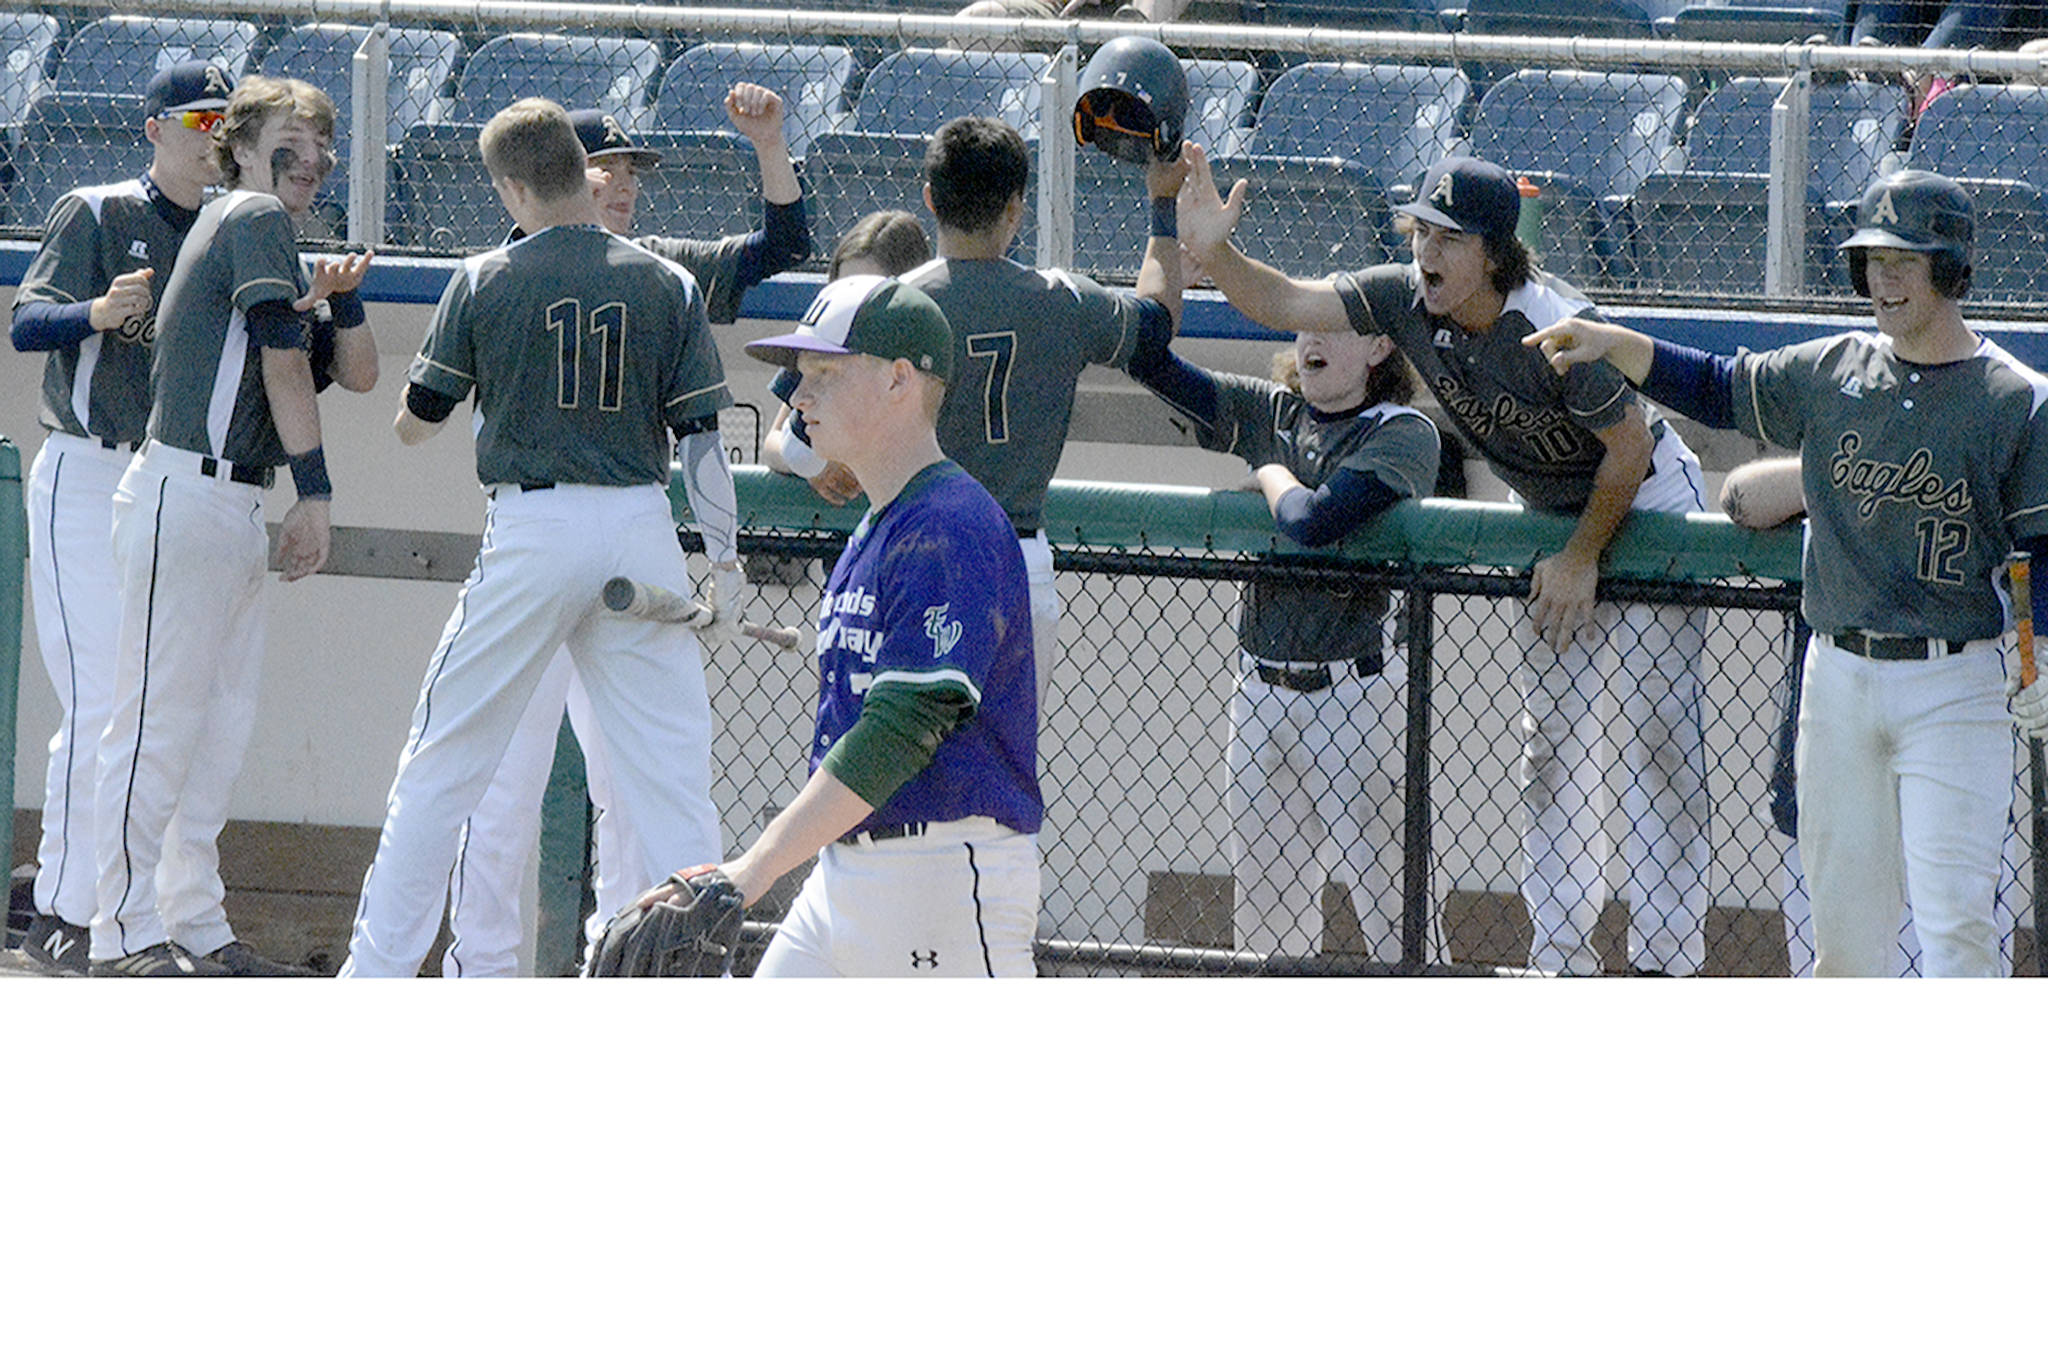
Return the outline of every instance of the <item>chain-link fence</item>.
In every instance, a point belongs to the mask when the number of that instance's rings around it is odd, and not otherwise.
[[[665,164],[645,178],[634,231],[706,240],[760,225],[761,156],[788,156],[801,171],[820,259],[847,226],[875,207],[925,213],[918,190],[924,139],[945,120],[972,112],[1012,121],[1043,155],[1020,255],[1123,279],[1134,273],[1143,242],[1142,182],[1135,169],[1094,154],[1066,157],[1074,70],[1118,32],[1157,32],[1185,57],[1192,96],[1188,133],[1254,190],[1240,238],[1250,253],[1297,274],[1364,265],[1399,254],[1388,215],[1438,156],[1466,151],[1501,162],[1527,182],[1525,232],[1552,270],[1603,297],[1843,301],[1850,289],[1834,248],[1859,192],[1878,172],[1905,165],[1962,177],[1979,200],[1976,303],[2021,311],[2048,305],[2048,96],[2041,59],[2013,52],[2033,22],[2015,10],[1996,31],[1945,31],[1932,49],[1914,33],[1846,17],[1841,0],[1737,5],[1701,0],[1500,0],[1170,4],[1183,22],[1146,28],[1102,19],[956,18],[953,5],[848,3],[798,11],[757,3],[716,9],[358,0],[272,0],[240,6],[165,0],[141,18],[86,4],[0,15],[0,120],[8,152],[4,231],[32,236],[66,188],[127,178],[147,167],[140,95],[150,73],[170,61],[212,56],[231,71],[297,75],[329,91],[342,109],[341,166],[324,193],[314,234],[416,252],[465,253],[501,242],[508,224],[481,168],[475,134],[492,111],[526,94],[606,111]],[[726,116],[722,97],[738,79],[769,85],[786,103],[781,145],[752,146]],[[1863,35],[1894,46],[1846,46]]]
[[[1543,715],[1580,700],[1595,738],[1581,765],[1553,786],[1555,840],[1529,844],[1533,800],[1524,772],[1525,569],[1484,564],[1533,555],[1526,514],[1476,507],[1487,529],[1430,530],[1439,559],[1460,543],[1481,566],[1372,562],[1370,545],[1352,559],[1255,554],[1231,526],[1255,521],[1242,494],[1185,494],[1184,506],[1216,509],[1212,532],[1193,538],[1134,512],[1147,494],[1099,488],[1083,525],[1055,537],[1063,620],[1052,690],[1040,727],[1040,774],[1046,800],[1041,971],[1372,974],[1495,972],[1534,965],[1562,972],[1782,975],[1812,966],[1801,884],[1788,873],[1779,768],[1797,586],[1748,572],[1710,573],[1741,560],[1694,526],[1651,552],[1619,551],[1632,572],[1663,563],[1671,575],[1603,579],[1607,611],[1655,615],[1662,625],[1609,628],[1610,653],[1536,695]],[[816,689],[813,659],[762,647],[716,651],[709,664],[717,723],[714,796],[730,848],[744,848],[803,785]],[[1240,594],[1258,580],[1309,585],[1372,611],[1390,600],[1382,668],[1366,678],[1344,663],[1266,683],[1235,645]],[[801,498],[752,473],[743,500],[756,527],[742,544],[763,568],[757,611],[765,620],[811,621],[840,536],[828,530],[783,531]],[[2033,900],[2016,772],[2015,822],[1999,887],[2009,964]],[[1532,856],[1577,863],[1586,895],[1547,894],[1560,917],[1545,958],[1529,910]],[[807,869],[799,869],[754,912],[767,924],[782,914]],[[1759,559],[1796,564],[1796,531]],[[2020,936],[2018,969],[2031,969],[2031,936]],[[1069,503],[1056,483],[1050,527]],[[1899,969],[1918,969],[1908,937]]]

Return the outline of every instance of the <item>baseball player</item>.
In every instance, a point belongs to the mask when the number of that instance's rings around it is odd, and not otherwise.
[[[827,283],[852,273],[899,276],[932,258],[931,244],[918,218],[903,210],[880,210],[863,217],[841,237],[828,264]],[[761,443],[762,463],[775,471],[803,476],[817,494],[837,507],[859,493],[859,484],[843,466],[830,464],[818,457],[808,444],[802,425],[788,405],[799,378],[792,370],[781,370],[769,387],[781,403]]]
[[[113,500],[112,550],[120,602],[109,719],[100,743],[96,782],[97,906],[91,934],[91,972],[119,975],[273,974],[285,970],[236,943],[223,911],[216,842],[253,724],[264,638],[263,580],[269,556],[261,499],[280,466],[289,466],[298,497],[283,519],[277,550],[287,581],[319,571],[329,550],[328,479],[315,393],[330,380],[359,393],[375,386],[376,346],[356,291],[369,255],[322,261],[309,273],[299,258],[294,227],[331,169],[334,107],[326,95],[304,82],[253,76],[235,88],[212,135],[224,192],[202,209],[182,244],[158,310],[147,440],[123,474]]]
[[[1078,377],[1090,363],[1123,367],[1139,356],[1164,353],[1174,333],[1178,296],[1164,298],[1162,261],[1178,249],[1168,220],[1157,221],[1147,243],[1136,296],[1112,291],[1063,270],[1031,270],[1006,258],[1026,211],[1028,152],[1018,131],[998,119],[967,116],[944,125],[928,145],[924,197],[938,224],[938,258],[902,277],[934,299],[947,316],[956,347],[939,432],[942,449],[993,493],[1016,529],[1030,574],[1038,692],[1043,707],[1058,637],[1059,604],[1052,572],[1052,552],[1041,523],[1044,499],[1066,441]],[[1179,173],[1174,161],[1148,167],[1148,187]],[[1171,205],[1173,191],[1147,188],[1155,203]]]
[[[1781,907],[1785,922],[1789,975],[1811,977],[1814,957],[1809,898],[1797,840],[1798,807],[1795,780],[1797,717],[1804,666],[1812,634],[1803,619],[1792,620],[1781,711],[1774,740],[1770,811],[1774,825],[1785,838],[1780,881]],[[1796,457],[1769,457],[1748,462],[1731,471],[1721,487],[1720,506],[1733,523],[1756,530],[1774,527],[1805,515],[1800,460]],[[1902,925],[1890,975],[1908,975],[1919,950],[1908,915],[1902,914]]]
[[[749,344],[749,354],[801,371],[793,406],[806,418],[817,453],[851,468],[871,502],[828,580],[819,620],[820,693],[809,780],[750,848],[722,868],[749,904],[812,854],[819,860],[754,973],[758,976],[1031,976],[1039,890],[1035,672],[1024,561],[1011,519],[981,485],[945,456],[935,427],[955,353],[952,333],[935,302],[913,286],[880,276],[845,276],[823,288],[796,333]]]
[[[1231,821],[1236,945],[1240,950],[1299,957],[1322,951],[1322,891],[1327,880],[1346,882],[1367,944],[1379,955],[1401,956],[1401,905],[1381,855],[1400,848],[1403,660],[1386,646],[1387,593],[1356,593],[1256,579],[1245,588],[1238,624],[1241,659],[1230,709],[1227,806]],[[1132,375],[1193,420],[1202,447],[1240,455],[1251,469],[1282,535],[1306,547],[1335,543],[1400,499],[1428,494],[1437,484],[1441,445],[1434,424],[1412,407],[1416,378],[1389,338],[1345,332],[1301,334],[1276,360],[1274,381],[1202,370],[1169,351],[1163,361],[1133,365]],[[1441,959],[1441,937],[1433,916],[1430,956]],[[1167,267],[1172,284],[1179,285],[1178,259]]]
[[[544,673],[490,786],[462,830],[449,888],[451,943],[441,962],[444,976],[501,976],[514,974],[520,937],[519,887],[538,833],[541,800],[550,773],[565,705],[584,757],[588,789],[597,812],[596,911],[586,928],[591,941],[637,886],[646,858],[610,784],[610,766],[587,697],[564,649]],[[644,236],[636,244],[689,270],[703,294],[711,323],[734,322],[747,288],[804,260],[811,252],[806,210],[784,139],[782,98],[764,87],[740,82],[726,96],[727,115],[755,149],[762,176],[764,228],[712,241]],[[714,415],[680,438],[677,453],[692,511],[712,565],[707,597],[715,615],[701,631],[707,641],[721,644],[735,638],[747,593],[737,549],[737,509]],[[610,232],[630,236],[642,173],[660,167],[660,154],[634,144],[615,116],[594,108],[568,114],[583,149],[600,221]],[[622,882],[612,869],[628,869]]]
[[[1802,612],[1813,631],[1798,714],[1799,837],[1811,898],[1817,976],[1884,975],[1902,905],[1910,904],[1925,976],[1997,976],[2001,935],[1994,908],[2015,756],[2000,638],[2011,621],[1996,575],[2010,548],[2048,549],[2048,380],[1971,331],[1960,305],[1968,286],[1975,210],[1967,193],[1947,177],[1908,170],[1875,181],[1858,204],[1855,231],[1843,244],[1854,286],[1871,300],[1877,332],[1845,333],[1760,353],[1718,357],[1584,318],[1565,320],[1528,338],[1560,370],[1606,358],[1657,398],[1699,418],[1799,452],[1807,516]],[[2036,683],[2010,700],[2024,730],[2048,730],[2048,684]]]
[[[1586,974],[1601,970],[1590,937],[1606,897],[1606,774],[1598,756],[1608,727],[1599,698],[1617,692],[1627,730],[1621,798],[1629,826],[1623,849],[1632,922],[1630,961],[1637,972],[1686,975],[1703,966],[1709,809],[1702,732],[1703,621],[1695,610],[1596,602],[1601,555],[1630,510],[1699,511],[1704,487],[1697,459],[1667,422],[1653,419],[1612,366],[1595,366],[1560,378],[1521,345],[1522,337],[1559,318],[1591,314],[1584,298],[1535,268],[1515,232],[1521,204],[1516,181],[1497,164],[1451,157],[1428,170],[1419,199],[1396,210],[1411,224],[1412,263],[1384,265],[1319,281],[1293,280],[1240,254],[1229,242],[1248,188],[1240,181],[1225,202],[1199,149],[1182,200],[1186,245],[1237,308],[1264,325],[1298,331],[1384,333],[1417,368],[1449,419],[1527,505],[1577,518],[1567,546],[1534,565],[1528,611],[1517,623],[1522,699],[1523,896],[1534,925],[1531,966]]]
[[[219,180],[210,131],[227,105],[231,82],[218,65],[188,61],[158,71],[145,88],[143,133],[152,149],[151,167],[137,179],[69,191],[57,201],[15,297],[11,337],[17,350],[46,352],[40,419],[48,434],[30,472],[27,494],[32,594],[42,659],[60,705],[60,722],[50,744],[35,892],[35,911],[22,947],[44,969],[75,975],[87,972],[96,883],[92,798],[101,734],[108,716],[119,598],[109,547],[114,490],[146,431],[150,405],[149,374],[157,302],[207,188]]]
[[[600,607],[601,586],[616,574],[687,596],[690,578],[667,503],[671,436],[700,432],[730,401],[700,293],[687,271],[602,228],[585,176],[585,154],[565,111],[547,100],[524,99],[498,112],[478,140],[495,189],[525,235],[513,244],[468,259],[451,278],[409,378],[395,430],[407,445],[429,438],[473,390],[477,398],[476,463],[491,498],[478,559],[431,660],[393,784],[376,859],[365,878],[343,976],[414,976],[434,941],[463,823],[483,795],[547,665],[565,644],[586,692],[619,803],[653,865],[619,872],[651,882],[675,865],[715,861],[721,846],[718,815],[709,798],[710,712],[697,636],[660,623],[612,616]],[[730,473],[718,457],[725,500],[731,500]]]

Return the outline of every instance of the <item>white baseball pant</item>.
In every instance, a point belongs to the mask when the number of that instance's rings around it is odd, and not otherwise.
[[[198,956],[217,951],[235,938],[224,914],[217,841],[254,724],[267,617],[261,593],[269,556],[260,489],[229,481],[226,463],[214,478],[199,474],[201,455],[150,441],[123,475],[113,502],[113,545],[121,608],[108,724],[101,739],[95,797],[98,891],[91,955],[96,962],[130,955],[171,939]]]
[[[1042,726],[1058,646],[1061,606],[1053,569],[1053,553],[1046,533],[1042,529],[1033,536],[1020,538],[1019,545],[1025,562],[1032,623],[1038,712]]]
[[[414,976],[438,929],[462,825],[481,800],[550,661],[565,643],[587,691],[617,792],[642,837],[642,866],[619,869],[622,877],[652,885],[676,868],[720,860],[720,822],[710,799],[710,711],[697,639],[674,625],[615,616],[598,605],[603,582],[619,574],[687,596],[688,572],[663,489],[652,484],[628,488],[569,485],[534,491],[494,487],[478,558],[429,665],[391,792],[376,860],[366,875],[343,976]]]
[[[450,944],[441,965],[445,977],[502,977],[516,975],[521,932],[520,903],[525,868],[537,841],[544,795],[551,773],[565,707],[584,759],[587,789],[596,812],[597,857],[593,883],[595,909],[585,926],[586,941],[594,943],[611,917],[646,886],[626,883],[611,869],[642,867],[646,861],[637,838],[611,787],[610,762],[586,692],[565,646],[550,661],[477,808],[463,825],[449,885]]]
[[[1606,898],[1609,845],[1604,825],[1612,803],[1604,750],[1612,706],[1618,704],[1627,737],[1620,757],[1625,896],[1631,908],[1630,962],[1641,968],[1688,976],[1703,967],[1711,804],[1706,775],[1701,668],[1707,613],[1698,609],[1603,602],[1596,609],[1594,626],[1557,653],[1538,636],[1526,612],[1518,620],[1523,748],[1520,778],[1524,817],[1522,894],[1534,927],[1531,967],[1591,975],[1602,969],[1590,938]],[[1656,446],[1654,470],[1632,504],[1638,511],[1700,511],[1702,483],[1697,460],[1669,428]]]
[[[1037,835],[1015,832],[984,816],[929,825],[922,834],[880,841],[826,845],[755,971],[754,977],[1035,977],[1033,946],[1041,891]]]
[[[1796,750],[1800,841],[1810,895],[1818,977],[1886,975],[1902,907],[1910,903],[1924,977],[1987,977],[2001,975],[2001,934],[1995,910],[2001,855],[2011,808],[2015,737],[2004,701],[2004,656],[1998,640],[1973,641],[1960,653],[1928,660],[1880,661],[1849,653],[1818,634],[1806,661]]]
[[[106,448],[97,439],[52,432],[32,464],[26,494],[32,603],[40,653],[59,705],[60,721],[49,743],[35,894],[36,907],[81,928],[94,919],[97,875],[94,814],[99,745],[109,714],[120,613],[120,588],[111,546],[114,496],[133,454],[131,447]]]
[[[1306,693],[1261,681],[1256,661],[1245,655],[1230,710],[1227,805],[1231,820],[1236,948],[1267,954],[1309,956],[1323,950],[1323,887],[1329,881],[1346,883],[1369,954],[1385,962],[1401,958],[1403,912],[1401,891],[1405,717],[1400,698],[1407,671],[1403,656],[1390,652],[1383,673],[1362,679],[1348,662],[1331,663],[1332,686]],[[1425,960],[1443,961],[1441,925],[1432,904]]]

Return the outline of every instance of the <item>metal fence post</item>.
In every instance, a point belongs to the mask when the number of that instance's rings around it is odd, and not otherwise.
[[[1402,967],[1418,970],[1427,964],[1431,882],[1431,818],[1430,793],[1434,594],[1416,585],[1406,591],[1403,607],[1408,665],[1406,759],[1404,785]]]
[[[1041,268],[1068,269],[1073,265],[1073,218],[1076,148],[1069,121],[1076,96],[1078,73],[1078,50],[1069,43],[1057,53],[1041,79],[1040,134],[1038,141],[1038,238],[1037,265]]]
[[[0,648],[6,652],[0,659],[0,754],[4,754],[4,781],[11,800],[7,839],[12,840],[16,758],[16,715],[22,648],[24,578],[28,549],[27,524],[19,449],[10,437],[0,436]]]
[[[381,154],[388,140],[389,37],[387,23],[380,22],[371,27],[351,63],[352,145],[354,149],[375,149],[378,154],[352,154],[349,170],[350,198],[347,229],[351,242],[369,245],[383,244],[387,239],[385,231],[388,155]]]

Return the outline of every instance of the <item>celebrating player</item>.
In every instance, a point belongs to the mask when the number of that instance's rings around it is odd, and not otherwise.
[[[1418,199],[1397,211],[1412,221],[1412,265],[1384,265],[1319,281],[1294,280],[1239,253],[1229,241],[1248,191],[1240,181],[1224,201],[1199,150],[1182,199],[1184,241],[1229,299],[1256,322],[1294,331],[1384,333],[1418,369],[1446,415],[1526,504],[1577,519],[1567,545],[1534,565],[1527,613],[1518,623],[1522,698],[1523,895],[1535,928],[1530,964],[1547,970],[1599,971],[1590,937],[1606,897],[1606,777],[1598,758],[1606,729],[1598,700],[1611,687],[1619,692],[1628,735],[1623,761],[1627,896],[1632,910],[1631,961],[1636,970],[1684,975],[1703,966],[1708,820],[1699,664],[1705,637],[1698,611],[1596,602],[1601,555],[1630,510],[1699,511],[1704,487],[1697,459],[1667,422],[1653,422],[1614,368],[1595,365],[1560,379],[1519,344],[1526,334],[1562,317],[1592,315],[1583,297],[1535,268],[1516,232],[1521,200],[1514,177],[1490,162],[1452,157],[1430,168]]]
[[[611,785],[610,765],[587,697],[564,649],[545,672],[487,791],[462,831],[448,893],[452,941],[441,965],[444,976],[505,976],[515,972],[520,938],[519,883],[539,830],[541,800],[552,765],[565,705],[585,762],[586,780],[596,813],[595,912],[585,930],[593,942],[612,913],[640,886],[646,857]],[[805,260],[811,248],[805,206],[783,136],[783,100],[766,87],[738,82],[726,96],[727,115],[755,149],[762,176],[764,226],[759,231],[708,241],[644,235],[636,244],[689,270],[703,293],[710,322],[732,323],[748,288]],[[735,639],[748,594],[737,550],[737,506],[713,414],[679,438],[677,455],[693,517],[703,537],[712,574],[707,596],[714,613],[699,635],[714,644]],[[641,173],[660,167],[660,154],[634,143],[614,115],[587,108],[568,114],[587,158],[587,174],[602,225],[621,236],[631,235]]]
[[[155,311],[185,235],[198,215],[204,190],[220,178],[210,130],[226,106],[232,83],[217,64],[189,61],[159,71],[145,87],[143,133],[154,150],[149,170],[137,179],[70,191],[58,199],[15,298],[11,336],[17,351],[46,351],[40,418],[48,434],[32,467],[27,492],[30,571],[38,641],[60,708],[60,722],[50,744],[33,917],[22,947],[31,959],[48,970],[74,975],[87,972],[96,883],[92,795],[102,731],[109,713],[119,592],[108,548],[116,486],[146,431]],[[166,915],[218,913],[218,905],[166,907]]]
[[[1039,889],[1035,682],[1024,562],[1011,521],[990,494],[944,455],[936,428],[956,341],[936,304],[914,286],[877,276],[847,276],[824,287],[796,333],[749,344],[748,353],[801,372],[793,401],[819,454],[851,468],[871,502],[830,576],[819,616],[820,694],[809,781],[748,850],[722,868],[749,904],[812,854],[819,859],[754,974],[758,976],[1031,976]]]
[[[480,554],[430,663],[393,785],[377,856],[364,884],[343,976],[413,976],[432,945],[463,821],[485,791],[548,663],[565,644],[586,690],[619,801],[652,865],[617,870],[646,884],[674,866],[715,860],[720,850],[719,819],[709,797],[710,712],[697,636],[661,623],[612,616],[599,608],[602,585],[616,574],[687,596],[688,569],[667,504],[671,433],[696,433],[730,401],[698,288],[686,271],[603,229],[585,177],[585,154],[565,111],[545,100],[525,99],[493,115],[478,140],[496,192],[525,234],[520,241],[469,259],[451,278],[409,378],[395,430],[407,445],[427,439],[474,388],[478,407],[476,468],[491,497]]]
[[[1811,895],[1817,976],[1875,976],[1885,973],[1902,904],[1910,903],[1926,976],[1999,975],[2001,933],[1993,907],[2015,762],[2000,638],[2010,621],[1995,575],[2011,547],[2048,552],[2048,380],[1973,333],[1960,307],[1969,283],[1975,208],[1957,183],[1926,171],[1903,171],[1874,182],[1859,201],[1855,231],[1843,244],[1855,288],[1871,300],[1878,333],[1845,333],[1764,352],[1719,357],[1583,318],[1564,320],[1527,338],[1561,370],[1601,360],[1618,366],[1648,394],[1704,421],[1799,451],[1807,515],[1802,612],[1816,635],[1805,666],[1797,750],[1800,843]],[[2048,681],[2013,696],[2012,710],[2031,734],[2048,730]]]
[[[1155,232],[1148,240],[1135,298],[1064,271],[1028,269],[1006,258],[1025,215],[1029,159],[1021,134],[999,119],[967,116],[942,126],[927,148],[925,200],[937,220],[939,258],[903,277],[933,298],[945,313],[954,337],[953,382],[938,423],[941,447],[991,492],[1010,517],[1022,546],[1030,576],[1038,693],[1042,710],[1058,639],[1059,603],[1052,571],[1052,550],[1041,525],[1044,499],[1066,441],[1078,377],[1089,363],[1124,367],[1140,354],[1161,354],[1172,339],[1178,296],[1164,298],[1162,260],[1177,249],[1175,238]],[[1148,169],[1148,183],[1179,172],[1169,162]]]
[[[99,881],[90,955],[94,974],[157,976],[277,974],[288,970],[235,943],[224,914],[216,843],[253,725],[265,631],[262,587],[269,556],[261,502],[279,467],[288,464],[298,497],[284,517],[276,549],[287,582],[318,571],[329,553],[329,486],[316,395],[330,380],[359,393],[375,387],[377,350],[357,291],[369,254],[319,263],[310,274],[299,258],[293,221],[306,213],[333,163],[333,102],[306,82],[258,77],[237,85],[212,136],[224,193],[202,209],[184,241],[158,310],[148,440],[122,477],[113,502],[113,558],[120,588],[111,714],[100,744],[95,815]]]
[[[1246,587],[1237,630],[1243,657],[1232,697],[1228,761],[1236,946],[1241,950],[1300,957],[1322,951],[1324,884],[1344,880],[1370,951],[1399,958],[1401,907],[1383,855],[1400,850],[1402,726],[1397,719],[1406,666],[1383,643],[1388,594],[1381,590],[1341,595],[1324,588],[1257,578]],[[1275,381],[1204,370],[1175,355],[1131,366],[1132,375],[1192,419],[1202,447],[1237,454],[1249,465],[1283,535],[1306,547],[1334,543],[1402,498],[1428,494],[1438,482],[1440,447],[1436,427],[1414,407],[1415,373],[1386,337],[1303,333],[1275,359]],[[1428,956],[1442,958],[1440,927],[1433,915]],[[1170,284],[1179,287],[1178,258],[1166,266]]]

